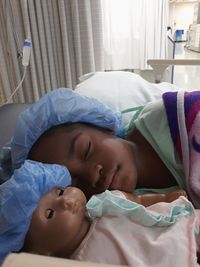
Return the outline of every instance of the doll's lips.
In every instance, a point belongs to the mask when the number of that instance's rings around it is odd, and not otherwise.
[[[85,206],[83,205],[84,204],[78,201],[73,205],[72,212],[74,214],[81,212],[85,212]]]

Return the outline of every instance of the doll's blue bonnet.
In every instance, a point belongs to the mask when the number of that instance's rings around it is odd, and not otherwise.
[[[33,212],[37,206],[43,194],[55,187],[65,187],[71,184],[71,177],[66,167],[55,164],[45,164],[29,160],[26,160],[20,168],[16,170],[11,178],[4,183],[0,185],[0,263],[4,259],[7,254],[11,252],[18,252],[23,246],[24,240],[29,227]]]

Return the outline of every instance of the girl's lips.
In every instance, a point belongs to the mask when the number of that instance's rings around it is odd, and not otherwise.
[[[119,182],[118,175],[117,176],[118,169],[115,173],[115,175],[114,175],[111,183],[109,187],[109,188],[113,190],[118,189],[118,180]]]
[[[104,185],[105,189],[107,189],[113,186],[112,185],[114,182],[115,184],[115,179],[118,171],[118,167],[117,167],[113,169],[107,176],[104,181]]]

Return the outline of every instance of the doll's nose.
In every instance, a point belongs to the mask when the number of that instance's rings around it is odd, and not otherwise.
[[[76,199],[72,198],[69,198],[64,195],[62,196],[60,196],[58,201],[59,203],[59,207],[62,209],[71,211],[73,213],[77,212],[76,211],[77,203]]]

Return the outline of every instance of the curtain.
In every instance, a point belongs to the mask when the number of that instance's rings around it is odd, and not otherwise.
[[[101,0],[44,0],[40,1],[34,0],[2,0],[0,3],[0,70],[0,97],[5,101],[9,97],[20,81],[23,75],[22,56],[23,42],[27,35],[27,26],[30,22],[30,33],[32,41],[32,49],[31,53],[30,64],[27,68],[27,72],[22,86],[14,98],[13,102],[32,102],[36,100],[47,92],[59,87],[68,87],[72,88],[79,82],[78,78],[85,73],[103,70],[103,32]],[[26,10],[26,4],[28,11],[28,17]]]
[[[102,4],[104,20],[104,59],[105,69],[109,70],[114,69],[147,69],[147,59],[162,58],[166,58],[167,54],[167,38],[166,34],[167,30],[168,12],[168,0],[102,0]]]

